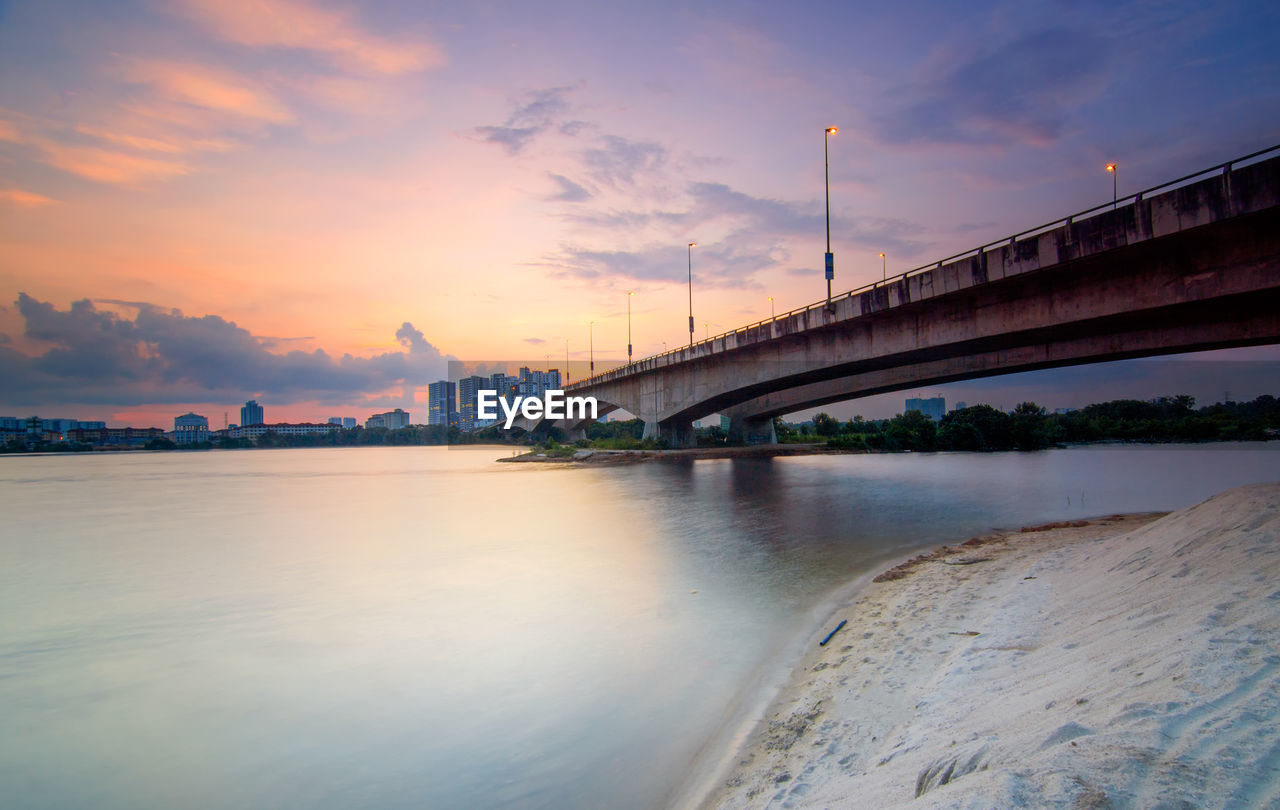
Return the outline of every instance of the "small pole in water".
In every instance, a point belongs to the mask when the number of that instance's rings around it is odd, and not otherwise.
[[[836,633],[846,625],[847,620],[841,620],[837,626],[818,644],[821,646],[825,646]]]

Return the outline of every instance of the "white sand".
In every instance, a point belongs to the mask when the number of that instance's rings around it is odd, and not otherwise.
[[[794,677],[762,718],[721,789],[703,805],[710,808],[957,808],[1044,807],[1089,808],[1280,807],[1280,483],[1239,488],[1163,518],[1137,517],[1096,521],[1087,526],[1017,534],[922,563],[903,579],[870,585],[828,623]],[[842,617],[850,621],[825,648],[816,643]],[[985,556],[985,563],[953,564]]]

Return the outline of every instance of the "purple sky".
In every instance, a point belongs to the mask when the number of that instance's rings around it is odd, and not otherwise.
[[[722,331],[780,312],[823,297],[822,130],[831,124],[832,233],[839,291],[879,278],[883,250],[891,274],[1110,199],[1106,162],[1117,161],[1122,194],[1280,142],[1280,5],[1261,2],[756,3],[674,4],[174,0],[170,2],[31,2],[0,3],[0,411],[161,423],[187,408],[214,413],[256,396],[279,418],[310,419],[407,403],[423,414],[424,383],[444,374],[446,358],[553,357],[585,361],[591,320],[597,358],[626,354],[625,291],[634,290],[633,332],[640,355],[686,340],[685,244],[694,240],[694,309],[699,333]],[[1042,384],[1049,407],[1126,395],[1142,373],[1098,369],[956,386],[948,398],[1006,403]],[[902,409],[896,394],[839,409],[883,416]],[[1280,355],[1256,349],[1197,367]]]

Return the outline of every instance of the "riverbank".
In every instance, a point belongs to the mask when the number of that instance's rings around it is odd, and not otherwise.
[[[829,807],[1030,807],[1191,806],[1271,806],[1280,794],[1280,483],[1240,487],[1168,516],[1138,515],[1068,523],[981,538],[917,558],[882,574],[833,614],[798,667],[721,776],[702,808]],[[849,621],[824,647],[816,643],[842,620]]]

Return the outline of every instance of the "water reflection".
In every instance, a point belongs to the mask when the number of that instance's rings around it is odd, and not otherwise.
[[[13,806],[36,808],[296,807],[645,808],[658,806],[763,662],[804,624],[814,603],[848,578],[923,544],[959,539],[991,528],[1119,511],[1176,508],[1236,483],[1280,478],[1280,447],[1238,445],[1188,448],[1095,448],[1032,454],[808,457],[570,469],[495,464],[495,449],[372,448],[0,459],[0,512],[8,520],[0,544],[0,701],[7,729],[0,737],[0,786]]]

